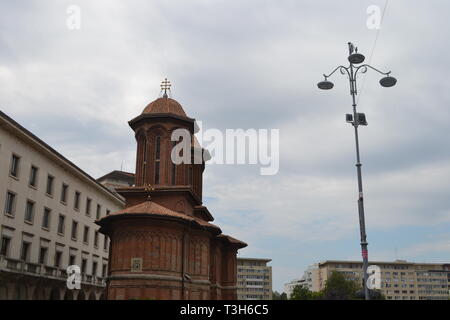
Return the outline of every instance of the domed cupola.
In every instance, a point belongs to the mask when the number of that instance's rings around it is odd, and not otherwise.
[[[172,149],[175,145],[175,141],[172,141],[172,133],[178,129],[186,129],[190,133],[192,141],[192,148],[201,148],[195,138],[194,134],[196,130],[195,120],[187,116],[180,103],[168,96],[171,84],[166,78],[161,85],[162,97],[155,100],[146,106],[141,114],[129,122],[135,133],[137,144],[136,167],[136,176],[135,183],[136,187],[149,187],[158,189],[165,188],[186,188],[190,190],[197,199],[200,205],[202,196],[202,176],[204,168],[204,162],[199,164],[190,163],[186,164],[173,164],[171,157],[171,153]]]
[[[155,100],[146,106],[142,113],[143,114],[171,114],[183,117],[187,117],[187,116],[182,107],[180,103],[173,99],[168,97],[166,93],[164,96]]]

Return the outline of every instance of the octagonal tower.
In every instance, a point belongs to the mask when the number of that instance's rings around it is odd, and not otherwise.
[[[165,80],[164,95],[147,105],[141,114],[128,122],[135,133],[137,144],[135,186],[116,190],[126,199],[126,208],[99,220],[100,231],[110,238],[110,251],[108,274],[107,299],[236,299],[236,254],[238,249],[245,247],[245,243],[223,234],[218,226],[211,223],[214,219],[206,207],[202,205],[202,177],[206,163],[174,164],[171,159],[171,150],[175,143],[171,140],[172,132],[180,128],[188,130],[191,135],[190,143],[192,152],[196,148],[201,148],[194,136],[196,129],[195,120],[187,116],[182,107],[177,101],[167,96],[168,84]]]

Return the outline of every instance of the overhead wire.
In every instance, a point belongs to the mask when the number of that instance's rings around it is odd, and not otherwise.
[[[385,3],[382,13],[380,21],[380,25],[378,29],[377,30],[376,34],[372,48],[371,53],[369,57],[368,63],[370,66],[373,57],[378,40],[385,15],[389,2],[389,0],[386,0]],[[357,97],[357,104],[358,104],[364,88],[367,75],[365,75],[362,82],[360,89],[358,91],[359,93]]]

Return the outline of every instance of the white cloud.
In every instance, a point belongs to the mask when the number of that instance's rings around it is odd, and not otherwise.
[[[325,241],[332,242],[358,234],[353,130],[344,122],[344,114],[351,110],[347,79],[338,74],[334,80],[336,89],[325,94],[315,87],[324,73],[345,62],[347,53],[346,43],[353,40],[368,58],[376,33],[366,28],[367,6],[374,4],[384,5],[384,1],[354,1],[345,5],[336,1],[252,1],[238,4],[231,1],[128,1],[79,1],[83,23],[79,32],[66,29],[66,9],[70,2],[3,2],[0,6],[0,107],[92,175],[99,176],[109,170],[118,169],[123,159],[129,172],[134,169],[134,136],[126,121],[136,116],[158,95],[159,81],[166,76],[173,82],[173,96],[182,103],[189,115],[204,121],[205,126],[220,128],[279,128],[281,141],[280,175],[260,178],[257,168],[241,167],[207,167],[204,186],[210,209],[225,232],[249,242],[255,254],[266,255],[263,240],[271,239],[282,246],[283,241],[296,241],[312,245]],[[391,91],[380,88],[377,74],[368,74],[360,100],[359,110],[367,115],[369,126],[361,129],[361,145],[368,228],[373,232],[380,230],[395,232],[401,226],[438,226],[449,222],[450,143],[448,137],[450,92],[442,79],[443,73],[450,64],[448,52],[448,4],[398,0],[390,2],[372,63],[381,69],[391,69],[400,82]],[[273,262],[282,271],[294,261],[302,265],[314,263],[292,253],[294,259]],[[331,245],[324,255],[333,253]]]

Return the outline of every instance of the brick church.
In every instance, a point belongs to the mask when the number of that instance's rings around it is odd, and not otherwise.
[[[128,122],[134,131],[137,145],[135,185],[115,190],[126,199],[126,207],[97,221],[101,232],[110,238],[109,269],[106,299],[237,299],[237,271],[236,258],[237,250],[246,246],[245,243],[223,234],[218,226],[211,223],[214,218],[206,207],[202,205],[203,173],[205,166],[204,160],[197,164],[174,164],[171,159],[171,150],[175,143],[171,138],[172,131],[179,128],[187,129],[191,135],[191,150],[201,148],[194,136],[196,129],[195,119],[188,117],[180,104],[175,100],[168,97],[169,81],[163,81],[163,96],[150,103],[140,115]]]

